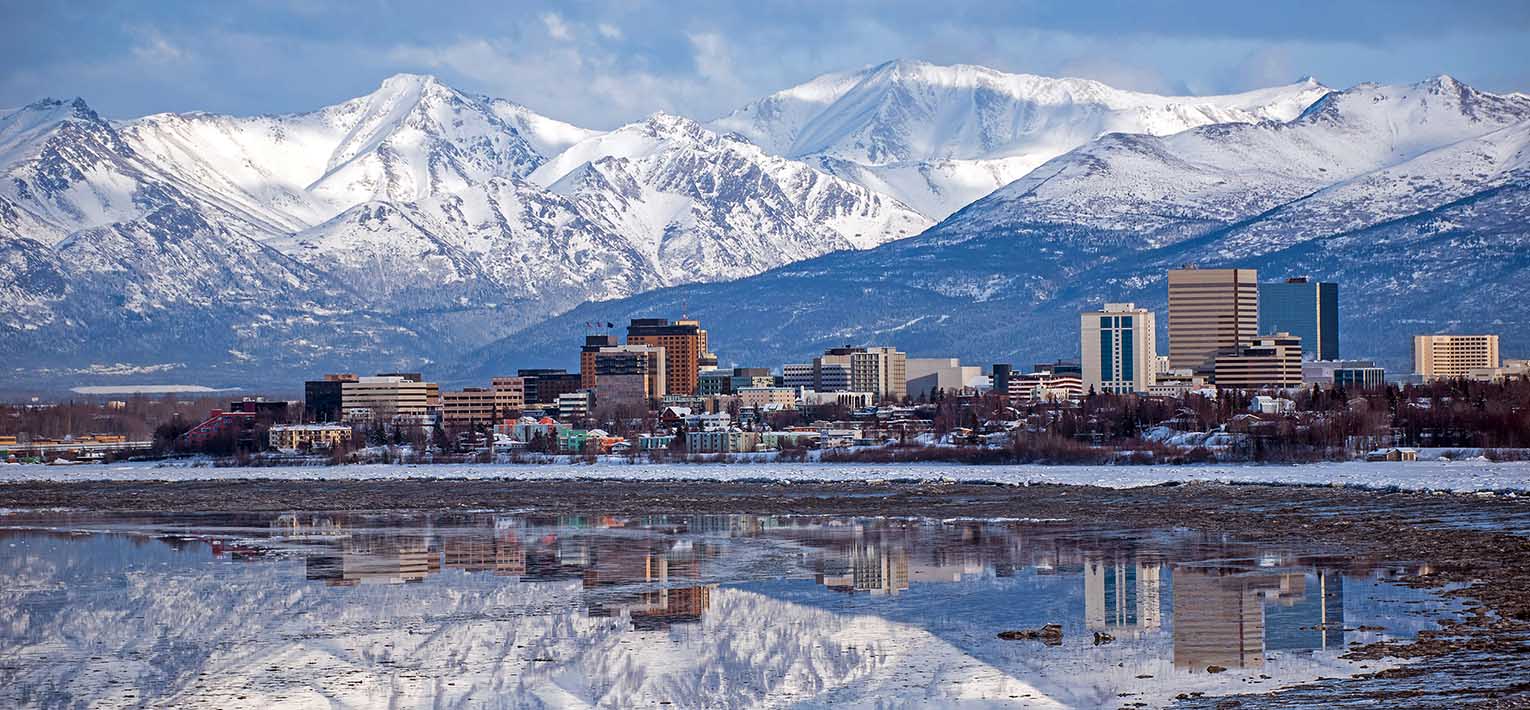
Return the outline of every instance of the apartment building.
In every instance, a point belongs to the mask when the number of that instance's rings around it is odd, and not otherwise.
[[[274,448],[289,451],[305,449],[329,449],[348,442],[352,434],[352,427],[335,424],[292,424],[272,426],[268,431],[269,444]]]
[[[798,400],[796,389],[784,387],[768,386],[764,387],[745,387],[734,391],[741,408],[751,408],[757,411],[786,410],[796,410]]]

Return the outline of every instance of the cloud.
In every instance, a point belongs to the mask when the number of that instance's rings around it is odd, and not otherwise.
[[[602,22],[597,24],[597,32],[603,37],[610,39],[621,39],[623,35],[622,30],[615,25],[608,23]]]
[[[161,64],[181,61],[188,58],[188,53],[172,43],[157,31],[149,30],[140,42],[134,45],[130,51],[133,57],[140,62],[148,64]]]
[[[556,40],[563,41],[569,41],[573,39],[572,31],[568,24],[557,13],[549,12],[541,15],[541,19],[547,29],[549,36]]]

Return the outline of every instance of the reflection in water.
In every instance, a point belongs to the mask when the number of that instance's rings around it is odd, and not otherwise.
[[[0,517],[0,655],[0,705],[342,706],[464,704],[508,707],[672,703],[689,706],[912,702],[1083,706],[1160,703],[1183,691],[1235,691],[1355,672],[1339,655],[1349,643],[1416,633],[1444,608],[1427,595],[1381,581],[1406,569],[1286,550],[1183,530],[1115,530],[1059,524],[755,516],[554,516],[486,513],[413,516],[296,513],[279,516]],[[1061,646],[998,640],[997,631],[1051,624],[1065,628]]]

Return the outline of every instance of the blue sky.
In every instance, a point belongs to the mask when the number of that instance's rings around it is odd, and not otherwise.
[[[194,2],[52,2],[0,0],[0,107],[18,106],[46,96],[83,97],[106,116],[129,117],[162,111],[201,110],[244,114],[309,110],[367,92],[396,72],[433,73],[461,89],[517,100],[553,117],[606,129],[662,109],[704,119],[822,73],[903,58],[981,64],[1007,71],[1095,78],[1125,89],[1191,94],[1221,93],[1284,83],[1309,75],[1340,89],[1361,81],[1410,82],[1444,72],[1489,91],[1530,91],[1530,0],[1439,2],[1165,2],[1115,0],[1051,2],[811,2],[756,0],[737,4],[611,0],[565,3],[277,0]]]

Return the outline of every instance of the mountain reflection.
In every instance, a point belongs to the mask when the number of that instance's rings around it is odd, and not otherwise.
[[[1125,530],[1055,523],[729,515],[563,516],[485,513],[412,516],[347,513],[245,515],[73,517],[66,513],[5,516],[0,544],[0,655],[15,659],[0,668],[2,705],[270,705],[305,697],[343,706],[453,704],[495,693],[491,706],[623,705],[668,702],[689,706],[898,701],[907,687],[920,688],[916,702],[939,704],[976,696],[1076,706],[1118,703],[1122,692],[1160,701],[1188,688],[1209,692],[1261,682],[1291,683],[1354,672],[1339,656],[1350,643],[1413,633],[1431,623],[1417,612],[1429,597],[1383,580],[1418,569],[1242,541],[1192,530]],[[1061,645],[1000,640],[997,632],[1053,623],[1064,628]],[[104,685],[96,681],[125,667],[145,669]]]

